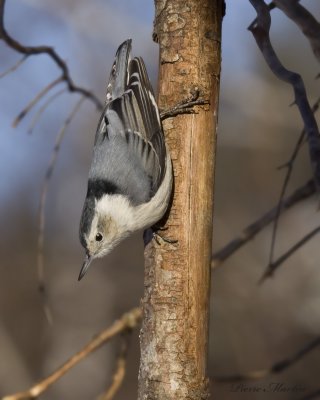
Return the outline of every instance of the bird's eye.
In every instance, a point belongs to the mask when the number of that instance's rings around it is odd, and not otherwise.
[[[100,242],[103,238],[102,234],[101,233],[97,233],[95,238],[97,242],[98,240]]]

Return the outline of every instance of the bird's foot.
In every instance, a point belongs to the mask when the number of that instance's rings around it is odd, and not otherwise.
[[[160,244],[161,246],[161,242],[164,242],[169,244],[173,244],[178,243],[178,240],[171,239],[163,236],[158,233],[158,231],[165,231],[169,228],[154,226],[153,227],[146,229],[143,234],[144,243],[145,247],[153,238],[159,246]]]
[[[199,89],[194,89],[190,97],[177,104],[177,105],[172,108],[167,110],[160,113],[160,117],[162,121],[168,118],[183,114],[192,114],[196,113],[194,106],[200,105],[204,105],[209,104],[209,101],[204,99],[199,99],[200,92]]]

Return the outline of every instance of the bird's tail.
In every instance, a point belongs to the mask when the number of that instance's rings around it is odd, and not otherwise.
[[[126,89],[127,85],[128,70],[128,66],[130,59],[131,48],[131,44],[132,40],[128,39],[121,44],[117,50],[114,62],[112,68],[107,87],[106,100],[106,104],[118,97],[122,95]]]

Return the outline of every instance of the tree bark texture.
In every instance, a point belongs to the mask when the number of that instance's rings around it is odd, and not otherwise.
[[[163,242],[159,245],[154,240],[145,248],[145,288],[143,301],[143,322],[140,339],[141,343],[141,358],[139,376],[139,400],[178,400],[182,399],[199,400],[208,398],[208,380],[206,376],[208,337],[211,244],[212,238],[213,195],[217,114],[221,59],[220,48],[221,40],[222,0],[155,0],[156,11],[154,36],[160,44],[159,106],[162,111],[174,106],[198,92],[200,97],[209,101],[209,105],[197,106],[194,114],[184,114],[165,120],[163,125],[173,164],[174,174],[174,187],[173,202],[166,224],[168,229],[160,234],[179,241],[175,245]]]

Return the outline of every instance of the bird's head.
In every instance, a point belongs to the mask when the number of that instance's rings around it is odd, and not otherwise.
[[[115,212],[109,207],[105,207],[101,200],[87,199],[83,211],[80,226],[80,241],[86,252],[86,256],[80,272],[78,280],[81,280],[86,273],[92,261],[96,258],[100,258],[107,254],[120,242],[130,234],[130,232],[122,218],[119,218],[119,214]]]

